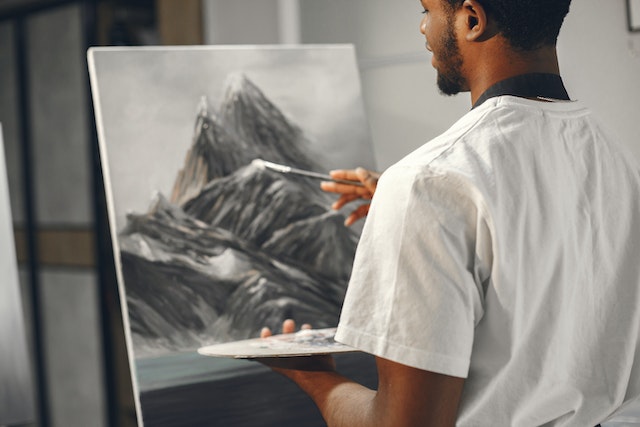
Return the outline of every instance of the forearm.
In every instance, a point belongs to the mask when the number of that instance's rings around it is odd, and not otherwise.
[[[359,427],[384,426],[384,420],[380,417],[385,413],[376,406],[376,392],[350,380],[333,371],[291,371],[284,374],[291,379],[305,392],[311,397],[318,407],[323,417],[327,423],[328,427]]]
[[[315,402],[329,427],[377,427],[454,426],[464,383],[464,378],[445,375],[412,367],[376,356],[376,363],[378,374],[378,390],[371,390],[337,373],[334,359],[327,355],[310,357],[284,357],[262,358],[259,361],[292,380]],[[262,333],[263,337],[270,336]]]
[[[378,391],[371,390],[344,377],[337,373],[331,359],[313,359],[295,369],[275,369],[291,379],[314,400],[329,427],[380,427],[455,426],[458,407],[461,397],[465,378],[454,377],[414,368],[376,357],[379,378]]]

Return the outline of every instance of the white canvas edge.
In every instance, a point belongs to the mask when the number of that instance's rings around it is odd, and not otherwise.
[[[93,51],[104,52],[157,51],[182,51],[189,50],[193,51],[230,50],[254,50],[258,49],[263,50],[296,50],[319,49],[350,49],[354,50],[354,45],[350,43],[339,43],[335,44],[267,44],[245,45],[191,45],[169,46],[102,46],[89,48],[87,56],[91,56]]]
[[[133,390],[137,422],[138,426],[144,426],[140,397],[140,388],[138,383],[130,324],[126,298],[126,292],[122,270],[120,251],[115,220],[114,203],[107,152],[105,135],[100,106],[100,95],[95,73],[95,64],[93,53],[97,48],[88,48],[87,57],[95,117],[101,166],[105,191],[107,209],[109,220],[109,228],[111,235],[112,245],[121,309],[126,346]]]

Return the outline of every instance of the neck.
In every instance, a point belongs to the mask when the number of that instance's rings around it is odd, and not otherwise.
[[[472,106],[482,94],[490,87],[498,82],[514,76],[531,73],[539,73],[560,74],[555,46],[549,46],[526,52],[518,52],[504,46],[492,46],[479,54],[476,61],[471,60],[464,65],[467,72],[467,80],[471,94]]]

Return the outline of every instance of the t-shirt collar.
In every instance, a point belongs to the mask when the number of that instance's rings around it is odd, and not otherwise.
[[[477,107],[487,100],[494,97],[505,95],[509,95],[526,98],[538,98],[570,101],[569,95],[566,90],[561,77],[557,74],[543,73],[530,73],[512,77],[498,82],[487,89],[477,100],[473,106],[472,109]]]

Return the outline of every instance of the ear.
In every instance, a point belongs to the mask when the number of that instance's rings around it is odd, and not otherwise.
[[[481,41],[488,38],[488,23],[486,11],[482,5],[476,0],[464,0],[463,4],[460,11],[464,18],[465,32],[465,37],[467,41]]]

